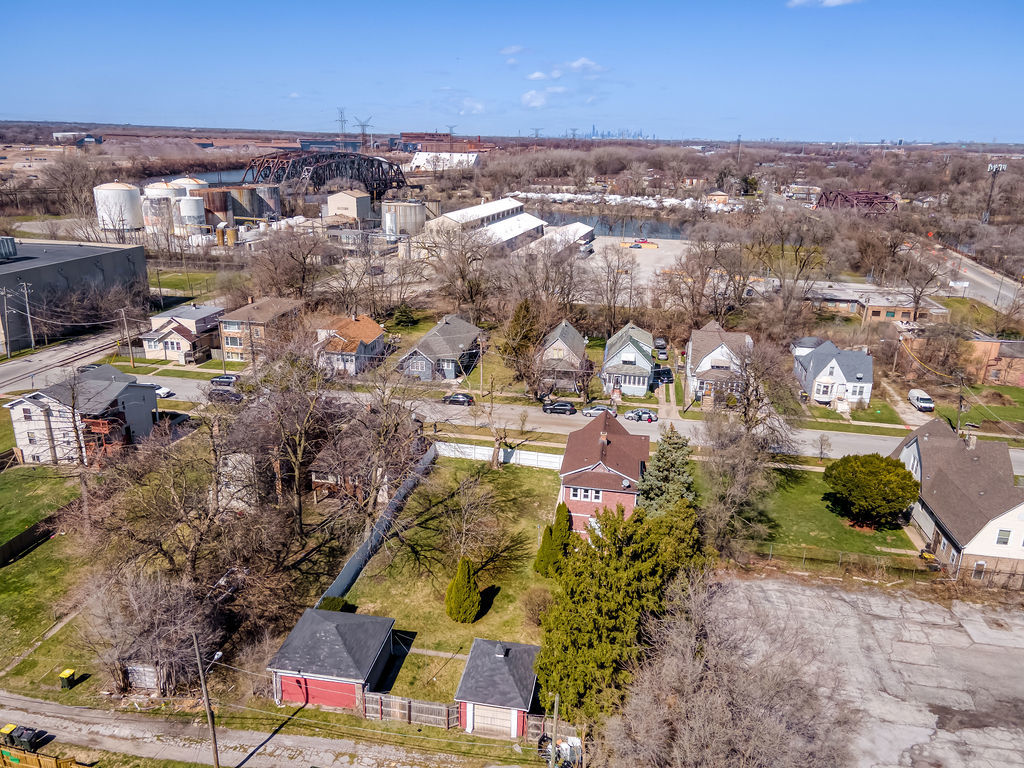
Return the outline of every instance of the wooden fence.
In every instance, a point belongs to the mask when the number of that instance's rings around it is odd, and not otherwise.
[[[459,707],[457,703],[444,703],[420,701],[386,694],[367,692],[364,697],[364,717],[369,720],[394,721],[450,729],[459,726]]]
[[[9,766],[21,768],[76,768],[81,765],[74,758],[59,758],[27,751],[14,747],[2,746],[0,750],[0,765],[5,768]]]

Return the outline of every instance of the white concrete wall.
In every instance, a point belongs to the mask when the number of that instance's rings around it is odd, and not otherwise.
[[[563,454],[544,453],[521,450],[510,451],[503,448],[500,452],[502,463],[519,465],[558,470],[561,466]],[[494,450],[490,446],[469,445],[460,443],[438,442],[436,446],[440,456],[481,461],[490,461]]]

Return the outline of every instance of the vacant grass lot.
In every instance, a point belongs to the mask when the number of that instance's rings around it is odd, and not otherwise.
[[[995,309],[975,299],[948,297],[937,300],[949,310],[949,321],[954,324],[963,324],[989,332],[994,331],[997,314]]]
[[[432,477],[450,483],[477,471],[495,494],[497,504],[514,515],[516,528],[525,534],[530,553],[515,573],[503,577],[495,584],[485,582],[478,584],[485,593],[485,607],[491,603],[482,617],[472,624],[459,624],[449,619],[444,611],[444,594],[450,575],[440,573],[433,577],[413,570],[410,566],[388,565],[388,547],[373,559],[346,599],[357,606],[359,612],[392,617],[396,620],[396,630],[416,633],[414,647],[452,652],[467,653],[475,637],[533,643],[539,642],[539,628],[527,624],[520,602],[521,595],[531,586],[547,582],[533,572],[532,565],[538,543],[538,529],[553,519],[559,485],[556,471],[508,465],[495,472],[481,462],[441,459]],[[413,505],[426,487],[422,485],[408,502]]]
[[[881,398],[872,398],[867,408],[858,409],[851,412],[851,418],[855,421],[863,421],[899,425],[903,423],[896,411],[887,401]]]
[[[394,695],[429,701],[448,702],[453,700],[465,665],[464,661],[458,658],[429,656],[410,653],[401,660],[401,667],[389,691]]]
[[[154,288],[158,287],[169,290],[199,293],[209,291],[213,287],[217,272],[189,271],[188,273],[177,271],[149,269],[149,285]]]
[[[764,504],[764,511],[773,529],[772,540],[781,544],[816,547],[867,554],[882,554],[879,547],[913,550],[913,544],[901,529],[890,531],[863,531],[852,528],[845,519],[832,512],[822,498],[829,490],[820,473],[793,471],[778,475],[780,484]]]
[[[46,516],[78,495],[77,483],[59,474],[52,466],[35,466],[31,467],[15,467],[0,474],[0,542],[4,542]]]

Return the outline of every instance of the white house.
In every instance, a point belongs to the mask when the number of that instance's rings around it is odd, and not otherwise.
[[[794,347],[794,373],[802,388],[818,403],[827,405],[841,411],[848,411],[852,407],[866,407],[870,401],[873,379],[873,358],[865,352],[857,350],[842,350],[828,340],[800,354],[797,354],[808,346],[808,339],[803,339],[804,347]]]
[[[981,579],[989,571],[1005,574],[1024,573],[1024,488],[1017,488],[1007,443],[960,438],[944,419],[936,418],[911,433],[890,455],[900,460],[921,484],[919,497],[912,507],[911,522],[923,535],[931,552],[957,576]]]
[[[151,316],[151,330],[139,336],[144,346],[144,354],[147,359],[171,360],[183,363],[199,362],[209,356],[209,350],[217,336],[219,318],[226,312],[223,308],[211,305],[186,304]]]
[[[125,445],[149,435],[156,420],[156,393],[152,387],[136,383],[134,378],[115,371],[116,376],[107,372],[109,365],[81,374],[76,381],[59,383],[17,398],[4,406],[10,411],[16,447],[20,460],[25,463],[92,463],[95,458],[115,452]]]
[[[752,338],[744,332],[726,332],[718,322],[711,321],[702,328],[692,332],[686,348],[686,377],[688,398],[702,402],[707,395],[713,397],[742,391],[743,384],[742,369],[743,361],[753,346]]]
[[[374,367],[380,363],[383,358],[385,350],[385,329],[366,314],[348,317],[335,318],[323,328],[317,329],[318,343],[322,359],[333,375],[342,374],[355,375],[370,367]]]
[[[605,347],[603,364],[600,375],[604,386],[604,391],[614,396],[622,394],[641,397],[647,394],[652,381],[652,373],[655,367],[651,354],[653,347],[653,337],[651,333],[642,329],[630,322],[608,339]]]

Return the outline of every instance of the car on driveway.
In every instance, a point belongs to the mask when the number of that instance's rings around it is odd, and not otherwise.
[[[666,384],[674,383],[674,375],[671,368],[665,367],[657,368],[653,371],[653,381]]]
[[[210,381],[210,385],[221,387],[233,387],[239,380],[239,376],[232,374],[223,374],[212,378]]]
[[[582,414],[587,417],[595,417],[600,416],[603,412],[608,412],[613,418],[617,418],[617,412],[613,407],[603,404],[596,404],[587,407],[582,410]]]
[[[573,404],[566,401],[556,401],[554,402],[546,403],[542,406],[542,410],[547,413],[570,415],[577,413],[577,409]]]
[[[237,404],[243,400],[243,396],[239,393],[228,389],[212,389],[208,395],[209,402],[218,403]]]
[[[656,337],[654,340],[654,348],[658,350],[666,350],[668,346],[667,341],[664,337]]]
[[[452,393],[442,397],[442,402],[449,405],[472,406],[475,402],[474,398],[471,394],[463,393]]]
[[[100,366],[96,364],[88,364],[77,367],[77,372],[82,373],[97,369]]]
[[[643,421],[650,423],[658,421],[658,416],[654,411],[644,408],[636,408],[638,409],[633,409],[624,414],[624,418],[628,420],[632,420],[640,422]]]

